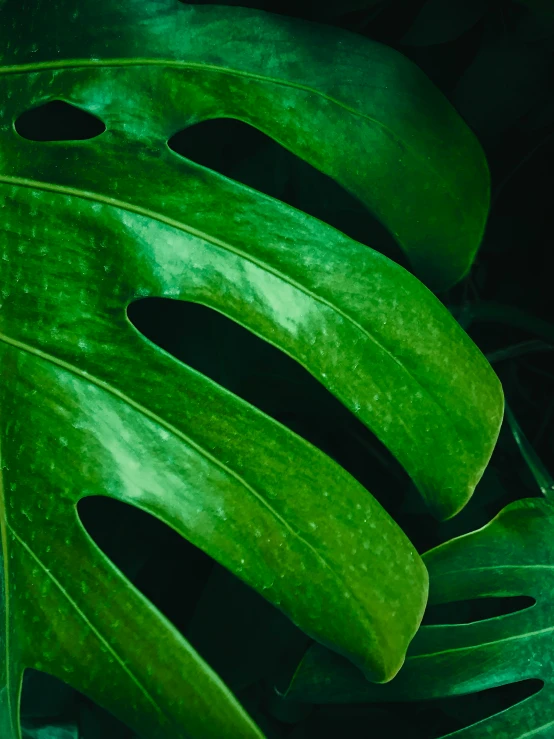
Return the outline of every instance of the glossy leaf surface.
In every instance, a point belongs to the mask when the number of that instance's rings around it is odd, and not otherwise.
[[[448,603],[469,599],[514,596],[526,596],[535,599],[536,604],[517,612],[468,624],[423,626],[412,643],[405,666],[389,686],[371,686],[350,663],[320,647],[311,648],[297,671],[289,692],[289,697],[320,702],[345,702],[419,700],[467,694],[527,679],[540,679],[545,685],[538,693],[500,713],[449,735],[461,739],[521,739],[528,736],[551,737],[553,729],[554,685],[552,639],[554,631],[554,547],[552,533],[554,525],[554,507],[542,499],[524,499],[511,504],[482,529],[450,541],[423,555],[431,577],[430,604]]]
[[[450,517],[467,501],[490,456],[502,415],[502,391],[487,362],[433,295],[402,268],[318,221],[173,154],[164,143],[174,130],[210,116],[242,115],[340,179],[365,148],[382,162],[379,201],[401,231],[407,208],[416,208],[407,189],[389,209],[387,194],[399,177],[388,137],[376,136],[363,110],[356,125],[349,105],[334,102],[346,83],[339,73],[330,85],[315,29],[257,13],[182,6],[172,2],[36,3],[28,16],[14,3],[3,4],[5,54],[0,71],[3,112],[0,146],[1,245],[0,372],[1,511],[3,554],[0,710],[1,737],[17,737],[17,704],[22,669],[27,666],[54,674],[88,695],[149,737],[261,735],[221,682],[170,624],[134,589],[87,537],[74,508],[82,496],[104,494],[141,507],[161,519],[259,591],[308,633],[350,657],[375,680],[389,680],[397,671],[423,613],[427,572],[406,537],[365,489],[314,447],[148,342],[127,320],[125,307],[137,297],[162,296],[199,302],[219,310],[296,358],[382,439],[410,473],[437,514]],[[437,115],[454,157],[460,152],[459,135],[480,158],[472,137],[420,73],[386,48],[364,44],[362,58],[327,31],[316,31],[333,45],[335,64],[353,67],[345,94],[356,89],[356,73],[389,70],[392,91],[372,102],[403,126],[410,117]],[[23,112],[57,98],[97,116],[108,129],[92,140],[31,142],[15,133],[14,123]],[[412,162],[401,178],[412,194],[426,186],[426,166]],[[406,75],[427,101],[395,109]],[[426,129],[418,134],[418,153],[438,139]],[[477,187],[473,184],[462,211],[472,213]],[[429,195],[442,219],[441,197]]]

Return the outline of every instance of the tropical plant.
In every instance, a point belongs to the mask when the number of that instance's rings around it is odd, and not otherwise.
[[[440,521],[452,518],[468,503],[493,451],[503,414],[502,389],[487,360],[431,289],[445,291],[466,277],[481,242],[489,205],[489,171],[478,140],[442,94],[412,62],[389,47],[345,31],[242,8],[204,7],[163,0],[31,2],[28,7],[9,0],[1,3],[0,260],[0,518],[2,538],[0,597],[0,736],[20,738],[19,702],[24,671],[31,680],[43,673],[61,681],[55,690],[76,689],[145,737],[243,737],[272,735],[272,726],[259,727],[214,668],[134,584],[141,554],[128,569],[107,555],[86,530],[83,503],[97,496],[125,503],[158,519],[261,595],[298,627],[290,641],[305,633],[320,645],[307,654],[340,655],[366,686],[396,677],[427,603],[427,570],[410,537],[362,483],[323,451],[186,362],[179,361],[137,329],[136,315],[160,298],[205,306],[264,340],[305,370],[355,417],[372,455],[380,455],[393,475],[408,474],[429,509]],[[178,153],[176,139],[200,123],[231,118],[258,129],[301,160],[336,181],[390,233],[404,254],[390,253],[416,273],[320,220]],[[90,739],[83,729],[61,720],[23,725],[26,736]],[[429,681],[457,692],[456,665]],[[413,670],[410,661],[390,687],[402,686]],[[550,514],[538,504],[533,509],[541,527]],[[507,351],[510,358],[538,349],[534,346]],[[413,643],[416,650],[430,627],[423,627]],[[271,709],[282,718],[293,703]],[[467,594],[480,586],[471,572]],[[333,2],[321,14],[333,18]]]
[[[319,702],[344,702],[417,700],[469,694],[521,681],[538,681],[540,686],[532,688],[530,696],[449,736],[471,739],[492,736],[503,739],[534,735],[548,737],[552,732],[551,661],[552,615],[551,592],[548,587],[552,570],[552,532],[554,511],[550,502],[526,498],[507,506],[488,525],[477,531],[447,542],[426,554],[424,560],[432,577],[430,604],[458,603],[465,600],[504,597],[528,599],[509,613],[468,623],[422,626],[412,644],[406,665],[396,680],[384,690],[367,682],[352,665],[320,647],[312,647],[301,662],[290,687],[289,696]]]

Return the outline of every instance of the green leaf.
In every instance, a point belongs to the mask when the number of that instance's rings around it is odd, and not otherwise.
[[[410,542],[370,494],[337,464],[285,428],[149,343],[127,320],[125,307],[136,298],[160,296],[202,303],[239,322],[301,363],[384,441],[410,473],[433,510],[447,518],[466,504],[490,456],[502,418],[502,390],[488,363],[436,298],[405,270],[326,225],[172,153],[164,143],[176,129],[211,116],[241,116],[367,195],[376,171],[372,197],[399,233],[414,233],[410,249],[439,236],[467,265],[486,211],[486,176],[480,148],[446,103],[414,67],[387,48],[264,14],[180,5],[172,1],[113,3],[36,3],[26,19],[15,2],[3,6],[6,51],[0,71],[3,116],[0,129],[1,267],[0,362],[1,523],[3,551],[0,647],[0,735],[18,737],[17,705],[22,671],[27,666],[58,676],[147,737],[253,737],[261,734],[216,675],[177,632],[94,545],[75,514],[77,501],[100,493],[140,507],[165,522],[280,607],[304,631],[355,660],[373,680],[388,680],[397,672],[421,618],[426,598],[427,573]],[[51,99],[63,100],[102,119],[108,130],[90,141],[28,141],[13,130],[18,115]],[[391,89],[385,96],[357,88],[370,69]],[[371,168],[358,166],[368,149],[375,161]],[[453,277],[449,255],[440,256]],[[401,95],[409,84],[409,104]]]
[[[402,45],[423,46],[446,43],[457,38],[476,24],[484,15],[488,7],[487,0],[427,0],[416,17],[411,27],[401,41]]]
[[[528,679],[539,679],[545,683],[543,689],[524,701],[449,736],[466,739],[479,739],[490,736],[496,739],[519,739],[530,736],[549,737],[552,731],[553,699],[552,641],[554,629],[553,575],[554,571],[554,508],[549,502],[539,499],[524,499],[508,505],[486,527],[450,541],[423,555],[431,577],[430,604],[452,603],[469,599],[528,595],[536,600],[535,605],[513,613],[467,624],[423,626],[413,641],[404,668],[389,686],[372,686],[352,664],[320,647],[311,647],[298,669],[288,692],[288,697],[315,702],[344,702],[418,700],[463,695]]]

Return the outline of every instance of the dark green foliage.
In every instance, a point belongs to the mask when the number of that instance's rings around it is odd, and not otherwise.
[[[483,526],[514,500],[537,497],[549,487],[554,469],[554,337],[551,254],[554,225],[549,188],[554,162],[553,38],[554,21],[549,0],[469,2],[353,1],[220,0],[198,4],[245,6],[326,23],[389,45],[414,61],[457,108],[483,145],[492,176],[492,205],[483,243],[471,271],[460,283],[438,293],[439,298],[491,362],[500,377],[511,412],[503,426],[492,459],[468,505],[456,517],[440,522],[432,517],[404,469],[371,431],[305,370],[279,350],[207,307],[159,298],[132,303],[128,318],[148,339],[320,448],[372,493],[421,553]],[[170,620],[216,671],[269,739],[364,738],[399,735],[408,739],[434,739],[465,728],[514,705],[523,727],[513,724],[494,736],[516,739],[532,726],[522,701],[541,689],[537,673],[514,670],[504,681],[493,675],[466,695],[456,687],[455,668],[440,692],[422,685],[416,700],[405,701],[400,676],[387,699],[359,694],[344,705],[322,704],[329,696],[284,700],[276,690],[284,691],[311,641],[278,610],[200,550],[147,514],[113,500],[90,498],[79,504],[81,520],[102,549],[138,589]],[[390,234],[354,195],[264,134],[242,122],[220,117],[183,130],[176,124],[169,142],[175,152],[313,216],[409,268],[409,261]],[[23,737],[30,739],[135,739],[139,737],[86,697],[47,675],[28,670],[24,686],[22,712]],[[479,621],[530,604],[508,599],[528,592],[501,592],[492,608],[475,598],[472,581],[449,610],[428,610],[427,623]],[[35,121],[19,119],[19,133],[54,141],[65,112],[60,108],[52,120],[38,110]],[[63,119],[77,139],[86,140],[98,134],[94,121]],[[482,738],[477,727],[459,737]],[[529,682],[510,685],[518,675]]]

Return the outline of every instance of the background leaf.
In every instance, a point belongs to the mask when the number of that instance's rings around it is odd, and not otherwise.
[[[364,682],[348,664],[316,648],[306,657],[292,683],[291,694],[310,700],[357,701],[418,700],[471,693],[522,680],[539,679],[545,686],[531,697],[495,715],[452,735],[472,739],[488,735],[504,739],[518,739],[527,735],[548,736],[552,725],[552,673],[549,655],[552,626],[552,597],[548,585],[552,569],[552,532],[554,510],[548,501],[526,499],[511,504],[484,528],[446,543],[424,556],[431,578],[430,604],[462,601],[471,598],[490,598],[519,595],[531,596],[537,603],[515,613],[468,624],[422,627],[413,643],[404,670],[390,686],[380,688]]]
[[[402,40],[403,44],[418,46],[446,43],[455,39],[473,26],[484,16],[488,5],[487,0],[427,0],[407,33]]]
[[[481,137],[489,137],[507,129],[525,115],[535,104],[546,96],[550,85],[552,62],[550,45],[539,45],[527,42],[516,34],[498,26],[496,22],[489,21],[478,53],[459,81],[451,97],[457,109],[472,128]]]
[[[36,727],[26,727],[23,731],[23,739],[79,739],[79,732],[78,727],[74,724],[53,724],[51,725]]]
[[[509,407],[507,405],[505,409],[506,414],[506,418],[522,455],[534,478],[541,492],[547,499],[551,499],[554,493],[554,481],[546,468],[527,439]]]

